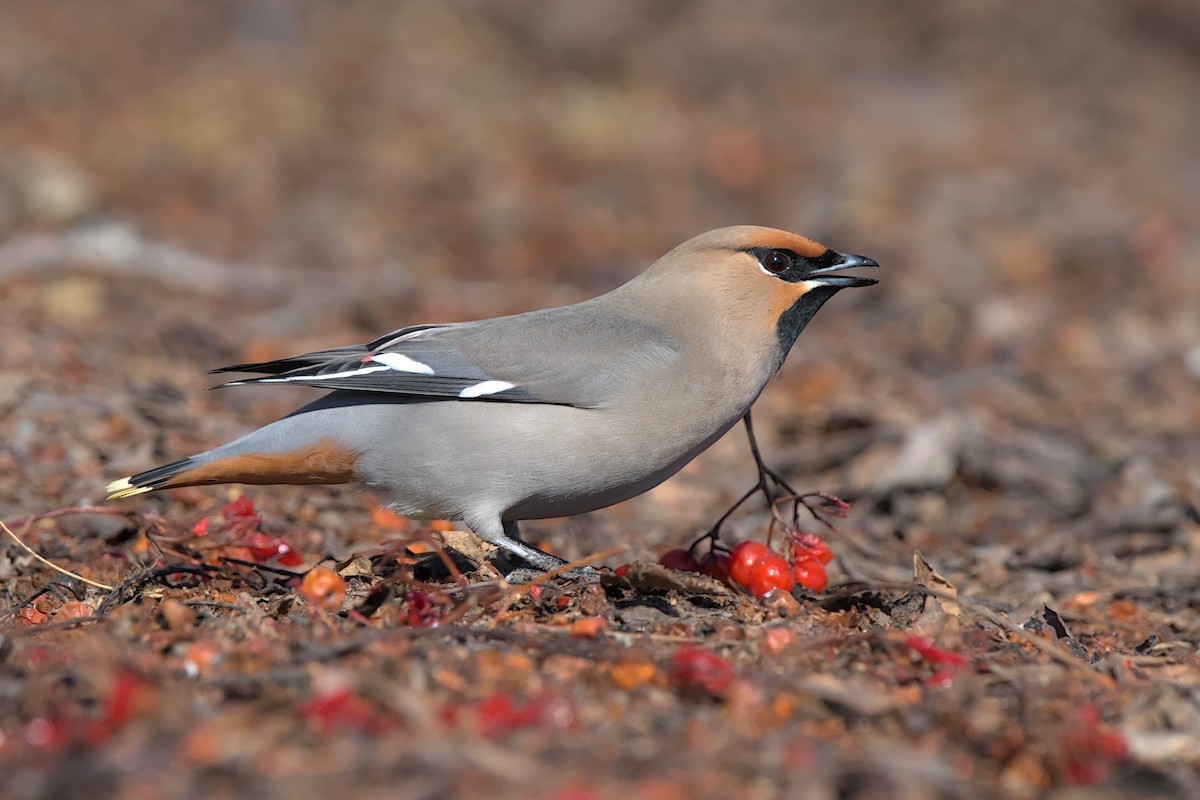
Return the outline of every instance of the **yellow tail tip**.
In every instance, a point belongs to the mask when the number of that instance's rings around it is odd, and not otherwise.
[[[140,487],[134,486],[130,481],[130,477],[111,482],[105,490],[109,493],[108,500],[117,500],[127,498],[152,491],[150,487]]]

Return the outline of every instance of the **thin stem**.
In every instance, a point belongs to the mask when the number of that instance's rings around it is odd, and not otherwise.
[[[817,521],[833,531],[834,525],[826,518],[828,514],[844,516],[837,511],[829,511],[830,506],[840,510],[846,506],[840,499],[823,492],[798,493],[780,474],[765,463],[754,432],[751,414],[748,410],[743,419],[751,452],[755,462],[758,474],[756,483],[727,510],[708,531],[694,542],[690,549],[694,550],[700,543],[707,539],[715,543],[719,538],[720,530],[736,510],[758,492],[763,495],[775,521],[779,522],[781,526],[787,527],[778,512],[778,505],[787,502],[792,502],[791,527],[799,528],[799,510],[802,505]],[[783,491],[777,497],[775,489]]]

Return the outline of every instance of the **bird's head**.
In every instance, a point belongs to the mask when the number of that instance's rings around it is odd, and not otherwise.
[[[780,362],[816,311],[839,290],[876,284],[876,278],[837,274],[852,268],[880,266],[873,258],[841,253],[807,238],[781,230],[754,226],[736,226],[709,231],[681,244],[657,262],[647,274],[659,283],[671,283],[727,322],[730,332],[749,332],[767,325],[781,348]]]

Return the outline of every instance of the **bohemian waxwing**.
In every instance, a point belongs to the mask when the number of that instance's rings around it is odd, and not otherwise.
[[[840,289],[874,284],[874,279],[832,274],[848,268],[879,266],[872,258],[842,254],[795,234],[762,227],[740,226],[712,230],[679,245],[634,279],[604,295],[573,305],[466,323],[424,324],[397,330],[368,344],[340,347],[270,362],[238,365],[215,371],[266,374],[224,385],[302,385],[335,390],[282,419],[215,449],[113,482],[108,487],[112,500],[163,489],[210,484],[329,484],[357,481],[381,495],[387,506],[408,518],[462,520],[482,539],[547,570],[562,562],[519,541],[518,520],[574,515],[615,504],[647,491],[678,471],[745,416],[814,313]]]

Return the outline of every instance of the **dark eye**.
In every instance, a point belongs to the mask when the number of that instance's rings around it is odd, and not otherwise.
[[[791,257],[786,252],[776,250],[764,252],[760,259],[760,263],[765,270],[773,274],[777,275],[781,274],[790,268],[792,264]]]

